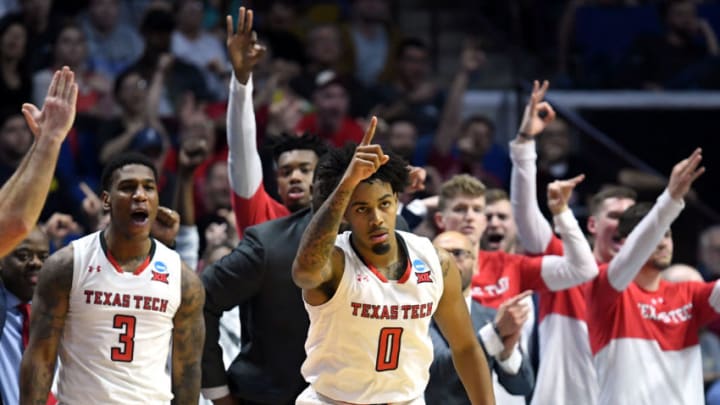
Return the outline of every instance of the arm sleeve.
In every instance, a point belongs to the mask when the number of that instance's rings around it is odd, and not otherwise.
[[[518,143],[513,141],[510,145],[510,155],[513,164],[511,174],[510,194],[513,213],[517,226],[519,240],[528,253],[535,254],[544,252],[548,246],[553,236],[552,227],[542,213],[538,204],[536,179],[537,175],[536,163],[537,155],[535,149],[535,142]]]
[[[528,395],[533,392],[534,384],[534,374],[527,355],[525,355],[516,347],[512,355],[504,362],[497,361],[493,367],[498,377],[498,381],[510,394],[517,395]]]
[[[254,229],[250,228],[238,246],[229,254],[208,267],[203,271],[201,276],[206,292],[206,299],[204,310],[206,333],[205,343],[202,361],[202,388],[214,388],[227,385],[227,381],[219,339],[220,334],[219,329],[220,318],[223,312],[228,310],[252,297],[260,287],[264,271],[264,247],[258,238]]]
[[[553,291],[560,291],[584,283],[598,275],[598,267],[589,245],[570,209],[554,217],[557,231],[562,237],[564,248],[564,256],[543,256],[541,272],[542,279],[549,289]]]
[[[192,270],[196,271],[198,266],[198,256],[200,240],[197,226],[193,225],[181,225],[175,240],[176,242],[175,250],[180,256],[183,262],[185,262]]]
[[[627,237],[621,249],[612,260],[608,267],[608,279],[613,288],[618,291],[624,291],[641,269],[659,243],[665,233],[684,207],[684,201],[672,199],[667,188],[658,198],[652,209],[648,213],[637,225]]]
[[[249,198],[256,193],[262,182],[262,167],[260,157],[257,151],[257,145],[256,124],[252,101],[253,86],[252,75],[245,86],[240,84],[233,74],[230,84],[230,91],[228,105],[226,134],[229,151],[228,158],[229,178],[233,192],[242,198]]]

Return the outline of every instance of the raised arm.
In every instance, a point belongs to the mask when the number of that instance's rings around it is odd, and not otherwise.
[[[490,405],[495,403],[490,373],[487,360],[474,331],[465,300],[462,294],[460,276],[453,259],[445,250],[438,249],[444,280],[444,288],[443,293],[434,316],[434,319],[443,335],[449,344],[454,365],[458,375],[463,384],[472,404],[485,404]]]
[[[543,215],[537,200],[537,189],[536,180],[537,176],[535,139],[555,117],[555,113],[549,103],[542,101],[549,86],[548,80],[541,84],[535,80],[532,93],[526,106],[521,124],[516,137],[510,144],[510,154],[513,165],[511,175],[510,193],[513,212],[517,226],[519,239],[524,249],[529,253],[541,253],[545,251],[553,236],[551,225]]]
[[[205,326],[203,318],[203,307],[205,299],[205,291],[202,284],[196,274],[187,265],[182,264],[182,290],[181,303],[173,320],[172,369],[173,404],[193,404],[198,403],[201,379],[201,359],[205,334]]]
[[[32,306],[29,341],[22,358],[20,370],[20,405],[45,405],[47,400],[55,370],[59,342],[62,336],[69,303],[69,296],[72,285],[73,273],[73,245],[68,245],[49,257],[45,262],[41,270],[32,301]]]
[[[248,199],[253,196],[262,182],[262,168],[259,154],[256,149],[256,125],[252,99],[253,91],[253,85],[251,77],[252,70],[263,56],[266,49],[257,43],[256,34],[252,31],[253,19],[253,11],[241,7],[238,14],[237,31],[234,30],[232,16],[228,15],[226,19],[227,38],[226,43],[227,48],[233,68],[233,76],[230,83],[229,101],[227,119],[227,140],[229,147],[228,161],[230,182],[235,194],[241,198]],[[237,212],[239,227],[243,228],[245,213]]]
[[[389,156],[385,155],[379,145],[371,143],[377,123],[377,118],[373,117],[361,143],[357,147],[354,156],[339,183],[329,197],[314,215],[302,237],[297,254],[293,263],[292,272],[293,280],[303,291],[305,298],[310,304],[317,305],[328,300],[327,291],[322,289],[330,281],[338,282],[342,274],[344,256],[335,249],[334,245],[344,213],[349,203],[352,194],[359,183],[376,172],[378,168],[389,160]]]
[[[598,272],[598,267],[588,242],[585,238],[576,219],[568,206],[569,199],[575,186],[583,180],[584,176],[580,175],[572,179],[566,180],[556,180],[548,185],[548,206],[554,217],[555,226],[563,241],[564,256],[543,256],[541,274],[546,286],[553,291],[563,290],[583,283],[597,276]],[[532,288],[526,284],[525,288]]]
[[[608,267],[608,279],[613,288],[617,291],[623,291],[636,276],[657,246],[665,233],[684,207],[683,199],[689,191],[692,184],[704,171],[704,167],[699,167],[702,160],[701,148],[696,148],[688,158],[684,159],[675,165],[672,171],[667,188],[658,198],[652,209],[648,213],[629,234],[622,247],[610,263]]]
[[[0,228],[4,232],[0,241],[0,257],[5,256],[21,241],[26,237],[36,224],[45,202],[55,170],[61,146],[74,122],[78,89],[73,73],[67,66],[55,72],[41,111],[32,104],[23,104],[22,111],[29,127],[36,138],[29,151],[9,180],[0,189]]]
[[[445,156],[449,154],[457,135],[460,131],[463,100],[469,84],[471,74],[479,69],[484,65],[486,58],[484,53],[477,44],[467,43],[462,50],[460,60],[460,65],[456,74],[452,81],[434,140],[434,145],[441,156]]]

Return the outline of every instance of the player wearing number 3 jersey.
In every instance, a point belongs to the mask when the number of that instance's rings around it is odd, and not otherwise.
[[[107,165],[102,177],[104,208],[110,211],[110,225],[103,231],[85,236],[47,259],[35,293],[29,344],[24,354],[21,369],[21,404],[35,404],[47,397],[58,353],[59,358],[57,398],[60,404],[166,404],[173,400],[183,404],[197,403],[200,383],[200,358],[204,334],[202,315],[204,290],[195,274],[183,264],[176,253],[148,235],[158,207],[155,168],[143,156],[119,156]]]
[[[453,259],[443,250],[436,251],[428,239],[394,230],[399,194],[407,184],[408,174],[402,159],[384,154],[380,146],[371,143],[377,120],[373,118],[360,146],[330,151],[316,169],[313,201],[322,203],[304,232],[292,271],[294,282],[302,288],[304,302],[310,318],[310,326],[305,346],[308,355],[301,372],[310,385],[297,399],[297,405],[361,403],[423,404],[433,353],[429,332],[430,321],[434,319],[448,342],[457,371],[473,404],[494,404],[490,374],[485,356],[475,336]],[[343,218],[351,230],[337,236]]]

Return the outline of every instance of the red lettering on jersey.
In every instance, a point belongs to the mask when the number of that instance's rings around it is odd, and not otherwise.
[[[395,320],[399,319],[398,318],[398,309],[399,309],[397,305],[392,305],[390,308],[390,319]]]
[[[93,295],[94,294],[92,290],[85,290],[84,293],[86,296],[86,304],[90,304],[91,302],[91,298]]]
[[[144,297],[143,298],[144,302],[143,309],[146,310],[150,310],[152,309],[150,303],[151,305],[152,298],[147,296],[146,296]]]
[[[360,309],[362,305],[362,304],[354,302],[353,303],[352,301],[351,306],[353,309],[353,313],[352,311],[353,316],[358,316],[358,309]]]
[[[134,298],[136,305],[135,303],[135,308],[137,309],[141,309],[141,307],[140,306],[143,299],[143,296],[136,295],[132,297]]]
[[[167,309],[168,300],[164,299],[161,299],[160,307],[159,312],[161,312],[165,313]]]
[[[158,306],[160,299],[156,297],[153,297],[152,300],[152,306],[151,306],[153,311],[159,311],[159,306]]]
[[[412,305],[412,319],[418,319],[420,316],[419,311],[420,305]]]
[[[122,298],[120,294],[116,293],[112,304],[114,306],[122,306]]]
[[[101,305],[102,301],[101,302],[102,296],[102,292],[100,291],[94,291],[94,302],[92,302],[96,305]]]
[[[403,318],[401,319],[408,319],[408,313],[411,309],[412,306],[410,305],[403,305],[399,308],[401,308],[403,312]]]
[[[126,308],[130,307],[130,295],[128,294],[123,294],[122,299],[122,306]]]
[[[381,305],[372,305],[373,312],[372,319],[380,319]]]
[[[430,276],[431,276],[431,272],[427,271],[429,272],[421,272],[423,273],[417,272],[415,273],[417,277],[417,284],[428,282],[432,283],[433,281]]]
[[[103,292],[104,297],[104,301],[103,305],[107,305],[108,306],[112,305],[111,298],[113,293],[111,292]]]
[[[369,318],[370,316],[369,314],[370,304],[362,304],[362,312],[361,316],[365,318]]]
[[[389,309],[387,305],[383,305],[382,313],[380,317],[380,319],[381,319],[385,320],[390,319],[390,314]]]
[[[431,316],[433,307],[433,302],[429,302],[424,305],[426,305],[426,309],[427,311],[425,316]]]

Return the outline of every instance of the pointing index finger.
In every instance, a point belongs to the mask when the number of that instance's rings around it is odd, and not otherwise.
[[[374,136],[377,124],[377,117],[373,116],[360,144],[360,146],[365,146],[370,145]]]

